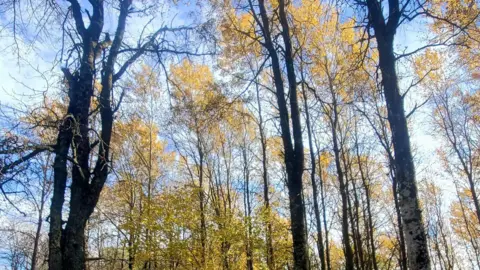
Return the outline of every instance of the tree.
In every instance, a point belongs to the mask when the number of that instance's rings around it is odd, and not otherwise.
[[[398,184],[399,204],[402,219],[409,267],[413,269],[430,269],[430,264],[427,246],[426,236],[422,220],[421,211],[419,206],[415,176],[415,170],[410,143],[407,121],[404,109],[404,95],[401,94],[399,87],[396,69],[396,62],[397,58],[394,54],[394,39],[397,28],[411,9],[415,11],[415,7],[409,7],[409,1],[401,5],[400,1],[395,0],[389,1],[388,8],[388,20],[384,17],[381,3],[375,0],[367,0],[364,3],[368,10],[368,25],[374,29],[379,57],[379,65],[382,75],[382,83],[388,114],[388,119],[391,130],[393,147],[394,150],[395,178]]]
[[[69,100],[67,113],[59,128],[55,149],[54,172],[54,188],[50,214],[50,240],[49,269],[81,269],[85,268],[84,235],[86,223],[96,205],[109,172],[110,152],[110,144],[114,119],[113,115],[122,100],[119,98],[114,106],[112,98],[114,85],[134,62],[146,52],[152,52],[160,54],[164,51],[172,51],[172,48],[165,48],[159,43],[160,35],[170,32],[190,30],[186,28],[174,28],[162,27],[140,42],[137,48],[122,49],[125,34],[127,19],[136,9],[132,6],[132,2],[127,0],[118,2],[119,11],[116,30],[112,41],[108,32],[102,42],[100,39],[104,25],[104,1],[91,1],[92,14],[87,17],[90,21],[88,28],[84,21],[83,10],[79,2],[72,0],[69,8],[75,23],[75,30],[79,37],[81,45],[78,58],[73,72],[67,67],[62,69],[67,82]],[[101,130],[98,137],[92,137],[90,130],[92,97],[95,93],[96,75],[99,70],[101,75],[97,109],[99,110]],[[71,172],[71,188],[69,215],[65,228],[62,228],[62,213],[68,176],[67,160],[73,161]],[[120,54],[126,52],[132,53],[115,73],[115,67]],[[71,151],[73,155],[71,159],[67,154]],[[95,164],[92,171],[90,167],[91,162]],[[90,161],[93,152],[96,157]],[[97,69],[97,63],[101,63],[101,67]]]
[[[470,191],[478,222],[480,222],[480,207],[478,193],[478,188],[476,184],[475,175],[476,166],[478,157],[477,148],[478,137],[475,126],[477,125],[475,100],[478,99],[477,94],[473,94],[463,93],[460,89],[456,89],[446,84],[444,89],[440,89],[435,94],[433,100],[435,104],[434,116],[436,129],[444,140],[448,151],[443,150],[442,156],[447,159],[446,166],[452,166],[452,170],[465,176],[467,185]]]
[[[354,229],[353,219],[349,222],[350,201],[349,196],[349,181],[348,172],[349,168],[345,162],[346,155],[345,142],[349,127],[348,121],[342,121],[348,117],[348,104],[352,102],[352,94],[356,86],[348,83],[347,76],[354,76],[357,80],[358,85],[362,84],[362,73],[353,71],[351,67],[355,65],[355,56],[360,48],[354,44],[355,31],[351,28],[353,22],[338,23],[338,11],[334,9],[330,12],[322,10],[328,8],[315,3],[308,2],[296,12],[299,21],[305,18],[305,26],[298,29],[298,46],[305,46],[300,65],[305,65],[304,61],[313,63],[305,66],[307,71],[301,74],[302,80],[302,87],[309,89],[319,103],[324,117],[330,130],[331,142],[335,163],[341,197],[342,213],[342,235],[347,269],[354,269],[354,254],[350,237],[350,229]],[[312,15],[307,16],[309,12],[323,16],[323,17],[311,20]],[[362,247],[357,244],[356,251],[361,251]],[[310,37],[312,42],[308,43],[305,39]],[[357,267],[360,263],[358,255],[357,256]]]
[[[439,187],[432,183],[427,182],[426,187],[424,187],[425,198],[430,198],[430,200],[424,200],[427,224],[427,229],[429,232],[429,239],[431,250],[432,257],[432,261],[436,261],[435,265],[439,265],[443,269],[453,269],[456,264],[456,253],[452,248],[452,239],[448,221],[445,216],[442,203],[442,192]]]
[[[288,20],[288,5],[283,1],[278,2],[278,14],[271,12],[270,8],[264,1],[260,0],[257,9],[252,1],[245,3],[248,7],[247,12],[251,13],[254,19],[254,25],[253,29],[259,29],[259,36],[262,40],[260,43],[256,37],[252,38],[261,44],[271,61],[273,78],[280,122],[281,133],[284,150],[284,161],[286,166],[287,180],[289,195],[291,222],[295,267],[298,269],[309,269],[307,241],[305,219],[305,211],[302,198],[303,186],[302,180],[304,165],[304,149],[302,139],[302,131],[300,118],[299,103],[297,96],[297,85],[292,42],[290,34],[290,26]],[[284,58],[282,60],[274,42],[274,30],[270,27],[271,22],[277,20],[280,27],[279,33],[282,37],[283,42],[282,46],[285,51]],[[282,76],[282,72],[281,63],[285,63],[288,91],[285,91],[284,80]],[[247,37],[251,38],[250,33],[243,32]],[[287,105],[287,94],[289,98],[290,106]],[[254,30],[252,34],[256,35],[256,31]],[[227,9],[232,8],[227,5]],[[292,126],[289,125],[291,120]]]

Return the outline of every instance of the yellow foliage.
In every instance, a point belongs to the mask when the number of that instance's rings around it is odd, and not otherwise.
[[[56,137],[58,133],[58,128],[61,124],[67,114],[67,101],[60,99],[53,99],[45,97],[43,101],[41,106],[33,110],[32,112],[22,119],[25,122],[34,127],[34,131],[42,141],[42,143],[47,144],[56,144]]]
[[[473,239],[480,239],[480,222],[479,222],[474,209],[470,190],[464,189],[458,193],[459,201],[452,203],[450,210],[451,217],[450,220],[454,231],[456,235],[467,242],[469,242]]]
[[[439,52],[431,49],[426,49],[422,55],[417,56],[414,60],[414,68],[418,78],[428,78],[431,84],[431,81],[435,81],[439,80],[439,74],[442,62],[442,57]]]
[[[229,8],[223,14],[222,22],[219,27],[222,37],[220,44],[222,50],[222,54],[219,61],[221,66],[227,68],[236,63],[237,64],[248,55],[252,53],[255,57],[259,57],[261,52],[261,46],[254,40],[258,38],[256,31],[254,17],[249,13],[245,13],[237,14],[233,8]]]

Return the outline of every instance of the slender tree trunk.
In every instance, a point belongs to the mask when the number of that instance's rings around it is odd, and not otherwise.
[[[214,209],[215,214],[218,220],[217,222],[219,231],[223,231],[226,227],[226,221],[225,221],[229,214],[227,211],[228,199],[229,198],[225,198],[225,195],[220,177],[221,177],[221,166],[220,162],[216,162],[216,167],[217,173],[210,173],[210,179],[212,194],[212,202]],[[228,241],[225,236],[221,236],[220,251],[222,265],[222,269],[226,270],[230,269],[230,266],[228,253],[230,249],[231,245]],[[217,154],[218,161],[220,161],[219,155]],[[211,170],[215,171],[215,168]]]
[[[348,206],[351,223],[351,228],[353,240],[354,260],[357,269],[363,269],[365,264],[363,260],[363,249],[360,237],[361,237],[359,230],[358,205],[358,201],[357,192],[355,184],[355,179],[353,179],[351,162],[348,160],[349,158],[346,154],[343,147],[341,147],[341,157],[345,173],[344,177],[345,177],[347,196]],[[353,193],[354,200],[352,205],[352,199],[350,194]],[[350,182],[353,185],[351,190],[349,186]]]
[[[302,91],[302,95],[304,99],[304,106],[309,147],[310,148],[311,172],[311,179],[313,195],[314,211],[316,224],[317,234],[317,247],[320,259],[321,270],[325,270],[326,268],[322,229],[318,199],[319,196],[317,183],[315,179],[316,173],[316,161],[315,157],[313,141],[312,136],[312,131],[309,111],[308,104],[308,100],[303,82],[301,86]],[[302,81],[304,81],[303,68],[302,64],[300,72]]]
[[[244,140],[244,146],[242,150],[243,161],[244,165],[245,192],[245,206],[247,227],[246,240],[246,253],[247,259],[246,266],[247,270],[253,270],[253,261],[252,242],[252,238],[251,240],[253,230],[252,226],[251,213],[252,212],[250,198],[250,175],[247,157],[246,140]]]
[[[355,142],[357,154],[357,160],[358,164],[363,187],[365,191],[366,204],[366,208],[368,217],[365,224],[367,231],[369,242],[370,240],[371,255],[370,255],[374,270],[378,270],[378,266],[376,258],[376,250],[374,238],[374,233],[373,216],[372,218],[370,191],[371,193],[370,185],[364,170],[359,150],[359,146],[357,136]]]
[[[472,194],[471,198],[472,197],[474,204],[476,216],[478,220],[479,224],[480,222],[480,205],[477,194],[474,180],[472,174],[469,174],[468,177],[470,191]]]
[[[456,186],[456,190],[457,198],[461,207],[462,215],[463,222],[465,223],[465,227],[468,235],[469,235],[469,241],[471,245],[471,248],[473,248],[475,258],[477,266],[480,267],[480,255],[479,248],[476,241],[476,237],[474,236],[474,232],[472,233],[473,228],[472,230],[470,223],[471,223],[468,218],[468,214],[466,214],[465,206],[464,205],[464,201],[461,199],[459,191],[457,185]],[[473,260],[470,260],[472,265],[474,265],[474,264]],[[467,246],[467,255],[469,255],[468,248]]]
[[[41,210],[39,210],[39,216],[37,222],[37,229],[35,235],[34,244],[31,261],[31,270],[36,270],[37,259],[38,249],[40,239],[41,235],[41,231],[43,220],[43,216],[41,212],[43,212],[43,204],[42,202]]]
[[[447,238],[447,234],[445,231],[444,218],[442,214],[442,212],[441,197],[438,199],[436,199],[435,210],[438,222],[438,227],[440,231],[440,236],[443,246],[443,247],[445,254],[445,268],[449,270],[453,270],[454,267],[452,257],[451,259],[452,252],[449,245]],[[441,251],[438,252],[441,253]]]
[[[309,269],[308,248],[308,244],[306,235],[305,212],[302,196],[303,186],[302,180],[304,165],[304,159],[302,133],[299,108],[297,99],[296,80],[294,65],[292,48],[287,17],[285,10],[285,4],[283,0],[279,0],[279,18],[282,28],[282,35],[285,48],[285,60],[289,90],[291,118],[292,125],[293,139],[290,130],[290,123],[289,111],[287,106],[281,67],[279,58],[270,31],[270,23],[265,6],[264,0],[259,0],[259,7],[262,25],[260,25],[265,40],[264,45],[268,52],[271,60],[277,99],[277,103],[279,108],[281,133],[284,147],[289,199],[289,205],[291,220],[291,228],[293,241],[294,265],[297,270]],[[250,8],[255,15],[255,10],[250,0]]]
[[[361,234],[360,227],[359,203],[358,192],[356,184],[356,180],[353,175],[352,168],[352,162],[349,156],[342,150],[342,156],[345,170],[349,172],[350,176],[350,181],[347,180],[347,183],[352,182],[352,190],[348,193],[353,193],[353,207],[351,208],[352,220],[352,227],[354,227],[353,234],[355,246],[355,253],[357,253],[358,261],[359,266],[358,269],[364,269],[366,266],[364,255],[362,236]]]
[[[350,220],[349,228],[351,229],[352,246],[354,267],[356,269],[361,269],[361,265],[360,261],[358,244],[357,239],[356,224],[354,215],[353,211],[352,200],[350,194],[352,191],[349,186],[350,180],[348,177],[348,168],[344,161],[343,166],[343,168],[345,173],[344,175],[346,186],[348,213]],[[342,160],[343,158],[343,153],[342,155]]]
[[[359,265],[360,263],[359,269],[365,269],[366,266],[364,255],[362,236],[360,230],[360,226],[359,203],[358,192],[357,190],[356,181],[353,177],[352,174],[351,177],[352,189],[354,197],[353,206],[354,206],[352,210],[354,215],[354,223],[352,223],[352,226],[355,226],[355,232],[354,236],[356,244],[356,251],[358,255],[359,261]],[[350,175],[351,173],[351,163],[349,164],[350,170]],[[344,158],[345,160],[345,156],[344,154]]]
[[[266,247],[267,265],[269,270],[275,269],[275,264],[272,239],[271,211],[270,205],[269,192],[268,170],[267,151],[267,144],[265,136],[264,125],[261,106],[259,88],[257,83],[256,86],[256,91],[257,103],[259,115],[259,119],[258,124],[261,144],[262,158],[262,167],[263,187],[264,205],[266,213]]]
[[[135,261],[134,242],[134,235],[133,230],[131,230],[128,241],[128,269],[132,270],[134,269]]]
[[[457,157],[461,164],[460,168],[461,168],[467,177],[468,183],[475,209],[475,211],[479,224],[480,222],[480,204],[478,199],[477,192],[475,185],[474,175],[472,163],[473,163],[473,158],[471,154],[467,154],[466,158],[462,153],[465,153],[459,147],[459,141],[457,138],[457,132],[455,128],[456,123],[452,115],[452,108],[450,107],[448,95],[446,92],[445,95],[440,97],[440,103],[435,99],[436,106],[441,108],[443,106],[445,111],[443,114],[441,109],[439,113],[443,125],[441,125],[447,139],[454,151]],[[466,136],[466,140],[467,148],[470,149],[472,148],[471,143],[469,136]],[[462,122],[463,126],[467,126],[467,123],[463,123]]]
[[[31,260],[31,270],[36,270],[39,244],[41,236],[41,231],[43,223],[43,213],[45,205],[46,200],[47,188],[48,183],[47,182],[47,176],[46,169],[44,169],[43,175],[43,179],[41,195],[39,208],[38,211],[37,227],[34,240],[34,245]]]
[[[204,270],[206,266],[206,231],[205,206],[205,197],[203,184],[204,176],[204,156],[203,151],[200,144],[199,140],[197,145],[199,154],[199,188],[198,195],[199,193],[200,213],[200,231],[201,253],[201,266]],[[200,135],[197,131],[197,136],[201,136]]]
[[[307,117],[306,123],[308,132],[310,152],[312,166],[311,177],[313,193],[314,210],[316,223],[317,235],[317,248],[319,253],[321,268],[322,270],[326,270],[325,253],[323,241],[322,226],[320,215],[320,212],[318,200],[319,194],[317,184],[315,179],[316,171],[315,156],[313,152],[313,145],[311,136],[310,123],[308,112],[308,108],[305,108],[306,113]],[[306,105],[306,99],[305,102]]]
[[[332,128],[333,139],[335,160],[337,172],[338,177],[340,185],[340,190],[342,205],[342,231],[344,250],[345,250],[346,268],[348,270],[354,270],[354,264],[353,253],[350,242],[349,230],[348,213],[348,201],[347,186],[344,179],[344,175],[340,163],[339,151],[338,146],[336,132],[335,128]]]
[[[340,154],[340,149],[338,143],[337,129],[338,123],[338,109],[336,105],[336,101],[334,101],[333,108],[333,115],[330,122],[332,135],[334,156],[338,180],[339,180],[339,185],[342,204],[342,212],[341,216],[342,220],[342,233],[344,250],[345,254],[346,270],[354,270],[354,256],[350,241],[349,231],[348,212],[348,200],[347,185],[344,177],[344,173],[341,167]],[[333,88],[331,87],[331,88],[333,92]]]
[[[228,252],[230,248],[230,243],[229,243],[226,241],[222,241],[221,246],[222,258],[222,262],[223,270],[229,270],[230,268],[228,256]]]
[[[152,128],[153,127],[149,126],[149,135],[148,158],[148,162],[144,162],[147,167],[147,189],[146,208],[145,206],[146,211],[146,215],[147,219],[151,217],[152,199],[152,187],[153,183],[152,172],[152,149],[153,151],[152,144],[153,143],[152,136]],[[149,221],[145,225],[145,241],[144,245],[145,245],[147,251],[149,251],[149,254],[154,254],[155,249],[152,245],[150,226]],[[147,269],[150,270],[152,267],[152,259],[154,260],[151,255],[146,258],[143,269]],[[143,156],[143,153],[139,154]]]
[[[128,268],[129,270],[133,270],[134,269],[136,254],[135,242],[136,232],[135,226],[131,226],[128,230],[128,238],[127,243],[128,247],[127,252],[128,250]],[[129,214],[128,221],[130,224],[134,224],[134,217],[133,219],[135,204],[135,185],[131,182],[132,178],[128,178],[130,182],[129,184],[130,186],[130,193],[129,210]],[[140,214],[142,211],[142,209],[140,205]],[[140,221],[136,224],[140,224],[141,220],[138,220]],[[139,219],[141,219],[141,213],[140,215]]]
[[[322,170],[321,157],[319,154],[319,160],[318,164],[319,172],[320,193],[322,208],[323,218],[323,222],[325,233],[325,252],[326,258],[327,270],[331,270],[330,248],[329,245],[329,233],[327,223],[327,216],[325,198],[324,186],[324,182],[322,174]]]

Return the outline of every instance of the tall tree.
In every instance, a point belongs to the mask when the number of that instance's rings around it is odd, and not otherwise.
[[[409,268],[414,269],[430,269],[430,263],[427,245],[427,241],[420,208],[418,200],[418,193],[416,183],[415,169],[410,142],[410,137],[404,107],[404,95],[401,94],[399,86],[396,65],[397,58],[394,53],[394,38],[402,18],[407,15],[406,11],[409,7],[410,1],[405,1],[402,6],[399,0],[392,0],[388,1],[388,17],[385,18],[382,7],[382,3],[376,0],[366,0],[365,3],[368,9],[368,25],[374,29],[379,57],[379,65],[382,75],[382,83],[388,114],[388,119],[392,134],[392,140],[394,152],[395,178],[398,184],[399,206],[403,223],[403,227],[405,238]]]
[[[114,119],[114,113],[120,104],[121,98],[116,101],[112,100],[114,85],[134,62],[146,52],[160,53],[175,51],[175,48],[167,47],[158,40],[161,34],[163,40],[166,33],[189,30],[185,28],[174,28],[162,27],[146,38],[139,41],[137,48],[123,48],[128,16],[136,12],[131,0],[124,0],[116,2],[118,10],[117,23],[113,39],[106,33],[103,42],[100,38],[104,28],[105,4],[103,0],[90,0],[91,12],[85,11],[88,16],[89,23],[87,28],[82,4],[75,0],[71,0],[69,10],[64,18],[68,19],[71,12],[79,39],[79,57],[73,71],[68,66],[62,69],[67,82],[69,100],[67,113],[59,128],[55,149],[54,170],[54,188],[50,212],[49,255],[49,269],[85,269],[85,227],[88,219],[92,214],[108,175],[110,166],[110,144]],[[71,175],[69,215],[64,229],[62,218],[66,187],[69,174]],[[91,135],[92,113],[99,110],[101,130],[96,138]],[[130,54],[116,72],[117,62],[125,52]],[[92,97],[99,91],[98,108],[92,108]],[[96,86],[96,78],[99,72],[101,91]],[[68,161],[72,161],[71,173],[69,173]]]
[[[249,0],[249,5],[256,22],[261,30],[263,40],[262,44],[267,51],[272,65],[273,80],[279,113],[281,134],[284,150],[284,159],[286,167],[289,197],[291,222],[291,228],[293,240],[294,265],[295,269],[309,269],[309,265],[305,218],[305,210],[302,197],[303,187],[302,179],[304,166],[304,150],[302,138],[302,132],[299,107],[297,96],[297,85],[290,32],[290,27],[288,22],[286,10],[287,6],[284,1],[280,0],[278,7],[278,17],[281,27],[281,33],[284,49],[284,60],[286,68],[288,87],[288,96],[290,100],[290,111],[287,105],[287,94],[285,90],[284,82],[279,54],[273,40],[273,35],[271,29],[271,19],[268,14],[266,5],[264,0],[258,0],[258,12],[254,7],[253,2]],[[291,120],[292,126],[289,125]]]

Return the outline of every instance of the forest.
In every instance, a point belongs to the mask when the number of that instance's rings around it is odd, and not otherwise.
[[[0,0],[0,269],[54,270],[193,269],[383,270],[480,269],[480,35],[480,2],[474,0],[55,0]]]

